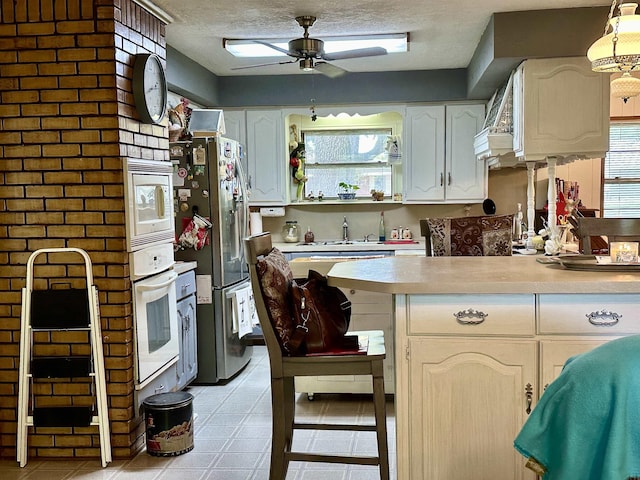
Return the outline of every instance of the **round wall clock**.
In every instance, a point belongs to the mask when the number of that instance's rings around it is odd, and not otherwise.
[[[165,73],[160,59],[156,54],[136,54],[133,73],[133,89],[135,104],[140,118],[142,122],[156,124],[160,123],[166,113],[167,105],[167,87]]]

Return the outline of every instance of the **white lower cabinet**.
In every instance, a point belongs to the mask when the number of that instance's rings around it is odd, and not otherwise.
[[[500,340],[437,338],[410,338],[409,343],[410,359],[408,363],[409,401],[408,409],[411,419],[409,427],[411,479],[450,480],[488,479],[495,480],[532,479],[536,477],[526,472],[524,467],[525,461],[513,448],[513,441],[527,417],[527,410],[533,407],[536,378],[536,342],[532,340]],[[399,457],[406,452],[398,451]]]
[[[526,459],[515,450],[512,443],[546,388],[560,373],[567,359],[616,338],[636,333],[640,322],[639,294],[515,294],[435,295],[397,295],[395,301],[397,386],[396,390],[398,478],[409,480],[491,480],[536,479],[535,474],[525,467]]]

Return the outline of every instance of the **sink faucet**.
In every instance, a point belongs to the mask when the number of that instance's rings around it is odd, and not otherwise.
[[[348,228],[349,226],[346,217],[346,215],[343,219],[342,229],[343,231],[343,239],[344,241],[348,241],[349,240],[348,235]]]

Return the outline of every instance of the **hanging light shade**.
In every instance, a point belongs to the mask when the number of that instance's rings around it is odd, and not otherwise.
[[[638,3],[622,3],[619,7],[620,15],[612,18],[613,11],[617,0],[613,1],[604,35],[593,43],[586,54],[592,65],[592,70],[598,72],[615,72],[620,71],[627,72],[640,68],[640,15],[635,14]]]
[[[625,72],[619,77],[612,80],[610,85],[611,89],[610,91],[612,96],[616,98],[621,98],[626,103],[629,98],[640,94],[640,79],[633,76],[628,72]]]

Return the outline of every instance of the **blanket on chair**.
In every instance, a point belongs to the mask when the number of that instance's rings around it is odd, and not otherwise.
[[[640,475],[640,334],[610,341],[590,351],[570,358],[565,364],[561,375],[549,385],[514,442],[515,448],[527,458],[533,458],[547,470],[543,480],[624,480]]]

